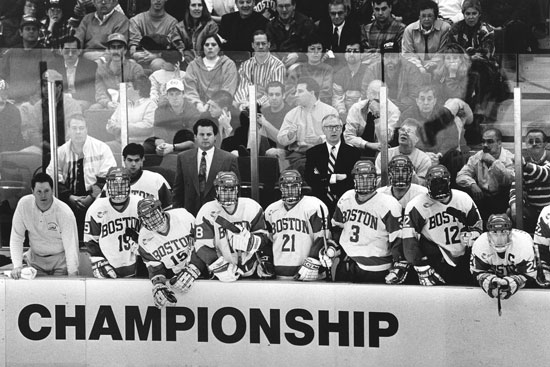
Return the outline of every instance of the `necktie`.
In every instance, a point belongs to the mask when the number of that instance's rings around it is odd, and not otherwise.
[[[339,43],[339,37],[338,28],[336,27],[335,26],[332,38],[332,49],[334,52],[337,48]]]
[[[424,35],[425,48],[425,52],[424,59],[426,61],[430,60],[430,58],[431,58],[429,54],[428,39],[429,36],[428,35]]]
[[[202,197],[204,193],[205,189],[206,179],[206,171],[207,167],[206,160],[206,154],[208,154],[204,151],[203,150],[200,164],[198,177],[199,179],[199,188],[201,196]]]
[[[335,146],[331,146],[330,155],[329,153],[328,169],[329,181],[330,183],[330,178],[331,176],[334,172],[335,163],[336,159],[336,151],[335,153],[336,148]],[[327,194],[328,199],[329,198],[330,202],[334,201],[334,195],[332,194],[330,185],[329,183]]]

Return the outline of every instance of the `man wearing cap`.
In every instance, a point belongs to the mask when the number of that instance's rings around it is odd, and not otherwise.
[[[188,100],[184,95],[184,86],[181,80],[177,79],[172,79],[166,83],[166,95],[168,103],[159,106],[155,111],[154,128],[154,135],[164,140],[165,144],[160,144],[157,150],[164,155],[176,151],[182,151],[190,148],[194,146],[193,142],[188,142],[180,143],[176,146],[172,144],[174,135],[177,131],[183,128],[191,130],[195,121],[199,118],[200,114],[193,103]]]
[[[63,39],[73,34],[75,30],[68,24],[67,17],[64,16],[63,9],[62,0],[50,0],[46,2],[47,16],[44,26],[44,43],[46,47],[56,50],[60,47]]]
[[[103,108],[115,109],[119,102],[118,93],[120,82],[132,82],[140,75],[145,75],[143,69],[135,60],[126,58],[127,46],[127,41],[125,36],[120,33],[113,33],[108,36],[107,43],[107,56],[99,59],[95,82],[96,90],[96,104],[91,107],[92,109]]]
[[[118,0],[93,0],[96,10],[95,12],[85,15],[76,31],[75,36],[80,40],[84,50],[84,57],[94,60],[102,56],[107,47],[109,35],[117,33],[124,35],[126,41],[129,29],[129,20],[124,14],[115,10],[115,8],[118,4]]]
[[[52,56],[50,52],[43,50],[43,45],[38,41],[40,24],[36,17],[24,16],[21,22],[19,32],[22,39],[22,47],[12,48],[6,51],[0,61],[0,78],[4,79],[11,87],[9,90],[9,98],[14,100],[18,103],[29,101],[32,97],[36,96],[39,90],[36,81],[40,79],[39,69],[38,65],[39,61],[51,61]]]

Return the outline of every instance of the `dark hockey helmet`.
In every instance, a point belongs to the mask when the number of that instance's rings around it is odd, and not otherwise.
[[[487,227],[489,243],[497,252],[505,252],[511,243],[511,237],[512,223],[509,217],[505,214],[492,214],[488,219],[487,223]]]
[[[428,169],[426,176],[426,184],[430,197],[435,200],[444,201],[451,196],[451,190],[450,186],[451,182],[451,178],[450,174],[448,170],[445,166],[439,164],[433,166]]]
[[[286,204],[290,205],[294,205],[299,202],[302,197],[302,188],[303,180],[301,174],[296,170],[289,169],[282,172],[279,179],[279,186],[281,193],[281,198]]]
[[[390,184],[395,187],[400,188],[404,188],[408,187],[411,183],[414,169],[411,161],[408,156],[402,155],[396,155],[390,160],[388,167],[388,175],[390,180]]]
[[[376,191],[377,177],[375,165],[371,161],[367,160],[361,160],[356,162],[352,170],[353,180],[354,178],[355,189],[357,193],[365,195]]]
[[[230,171],[220,171],[216,176],[214,182],[216,193],[216,198],[222,206],[229,206],[237,204],[238,199],[239,185],[239,181],[235,173]]]
[[[125,169],[116,167],[110,169],[106,177],[106,189],[109,196],[112,201],[116,203],[124,202],[130,194],[130,177],[128,173]]]
[[[153,199],[149,198],[139,200],[137,208],[139,219],[145,228],[151,231],[157,231],[161,229],[165,226],[166,221],[166,217],[162,208],[162,203],[158,200]]]

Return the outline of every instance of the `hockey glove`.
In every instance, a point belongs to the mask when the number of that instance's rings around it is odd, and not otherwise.
[[[320,249],[319,254],[319,258],[321,265],[322,266],[326,268],[331,268],[333,264],[333,260],[338,254],[337,246],[335,242],[331,240],[327,240],[327,246],[326,251],[324,247]]]
[[[155,306],[160,309],[166,306],[171,306],[176,305],[177,301],[174,292],[169,289],[165,284],[166,280],[164,276],[157,276],[152,279],[153,284],[152,293]]]
[[[541,261],[540,268],[537,272],[537,274],[536,281],[538,285],[544,288],[546,288],[550,287],[550,265],[543,261]]]
[[[222,257],[219,257],[216,261],[209,266],[209,270],[222,282],[232,282],[238,280],[242,272],[236,265],[228,262]]]
[[[172,289],[182,293],[187,293],[191,287],[193,283],[200,275],[200,271],[194,264],[190,264],[179,273],[170,279],[169,283]]]
[[[501,290],[500,297],[502,299],[508,299],[513,295],[520,289],[524,287],[526,279],[522,276],[518,275],[509,275],[511,276],[506,276],[500,279],[501,287],[500,285]]]
[[[294,276],[294,280],[305,281],[315,281],[319,279],[319,269],[321,265],[320,261],[312,257],[308,257],[304,259],[301,267],[296,275]]]
[[[261,243],[261,237],[251,234],[247,229],[243,229],[240,233],[234,233],[228,230],[229,241],[234,251],[255,252],[259,247]]]
[[[101,257],[91,257],[93,275],[97,278],[118,278],[114,269],[105,258]]]
[[[258,263],[257,270],[257,274],[259,278],[264,279],[271,279],[275,277],[275,269],[273,263],[268,255],[260,256],[258,252],[256,254]]]
[[[482,273],[477,276],[478,283],[485,293],[489,295],[492,299],[498,296],[498,292],[499,284],[498,278],[495,274],[487,273]]]
[[[409,270],[411,266],[408,262],[404,261],[393,262],[393,267],[386,276],[385,279],[386,284],[400,284],[404,282]]]
[[[416,266],[414,267],[418,275],[419,281],[421,285],[426,286],[440,285],[445,284],[444,280],[431,266],[427,265],[425,266]]]
[[[475,241],[480,235],[480,233],[479,232],[474,230],[470,231],[465,230],[460,233],[460,239],[461,245],[467,247],[471,247]]]

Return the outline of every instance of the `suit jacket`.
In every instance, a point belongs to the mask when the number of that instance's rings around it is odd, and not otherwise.
[[[329,157],[329,153],[326,143],[319,144],[309,149],[306,153],[305,179],[312,189],[312,194],[322,200],[327,206],[331,214],[334,210],[338,198],[344,193],[354,187],[353,179],[351,176],[351,172],[356,161],[360,159],[361,152],[357,148],[347,145],[342,139],[335,164],[334,173],[347,175],[346,179],[329,185],[328,165]],[[326,194],[329,186],[331,187],[331,192],[335,195],[336,199],[332,204],[328,199]]]
[[[360,25],[357,23],[348,19],[347,18],[343,27],[340,35],[339,44],[337,48],[332,48],[331,44],[333,32],[333,23],[329,20],[324,19],[320,21],[318,28],[318,33],[321,40],[323,40],[323,45],[327,50],[332,49],[333,52],[338,53],[344,53],[347,45],[351,42],[356,43],[361,43],[361,32]]]
[[[97,63],[93,62],[81,57],[78,62],[75,75],[75,85],[76,93],[73,93],[72,97],[77,100],[84,100],[94,104],[95,100],[95,78],[97,67]],[[63,77],[63,89],[65,93],[69,92],[67,77],[67,72],[63,57],[58,57],[54,62],[54,69],[58,71]]]
[[[204,196],[201,201],[199,186],[197,160],[198,148],[195,148],[178,154],[177,158],[176,175],[173,187],[173,208],[183,207],[195,216],[204,203],[215,199],[214,179],[219,171],[233,171],[239,177],[238,161],[236,156],[222,150],[215,148],[211,165],[209,169],[206,183]]]

